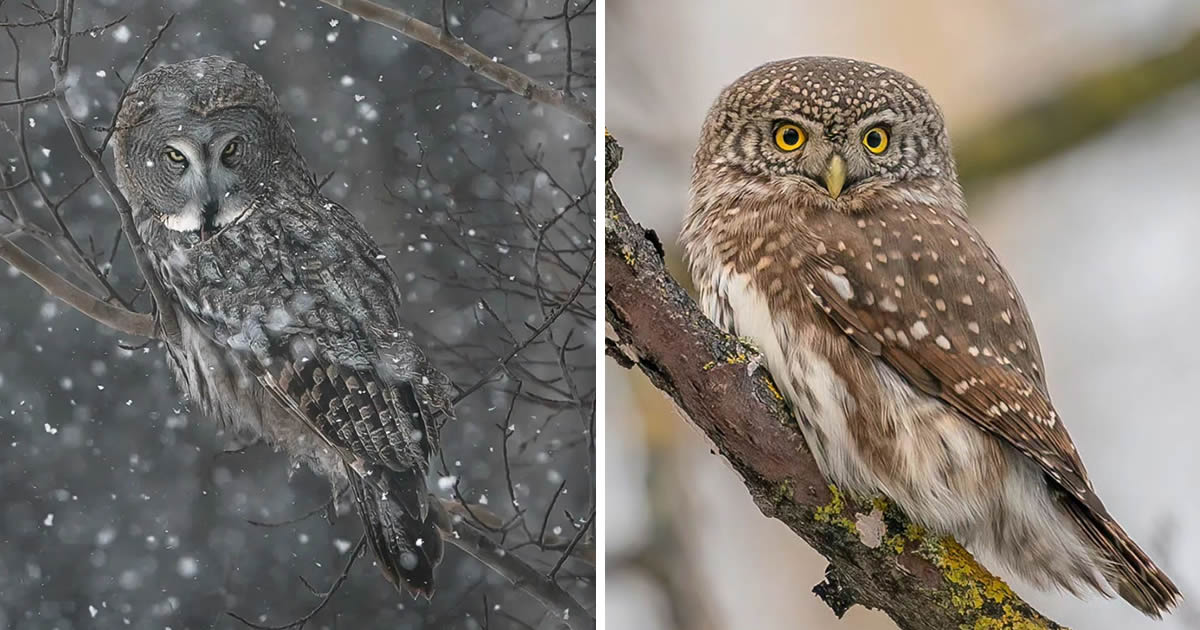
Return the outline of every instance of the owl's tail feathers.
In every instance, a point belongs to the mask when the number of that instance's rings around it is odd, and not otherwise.
[[[442,559],[445,547],[437,524],[447,521],[439,502],[430,502],[424,477],[414,472],[399,472],[391,470],[373,471],[372,476],[379,474],[379,479],[364,478],[347,465],[347,474],[358,505],[358,510],[364,524],[367,539],[386,578],[399,589],[406,589],[415,596],[422,595],[430,599],[434,592],[434,569]]]
[[[1157,619],[1174,608],[1182,599],[1181,593],[1171,580],[1106,512],[1099,514],[1076,501],[1072,501],[1071,514],[1086,536],[1101,553],[1105,561],[1102,570],[1106,578],[1121,597],[1144,614]]]

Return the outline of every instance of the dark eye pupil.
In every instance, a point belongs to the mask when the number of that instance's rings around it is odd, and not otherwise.
[[[882,142],[882,138],[881,134],[877,131],[871,131],[868,135],[867,139],[868,145],[874,148],[880,146]]]
[[[785,144],[789,145],[793,145],[799,143],[799,134],[797,130],[790,128],[784,130],[782,137]]]

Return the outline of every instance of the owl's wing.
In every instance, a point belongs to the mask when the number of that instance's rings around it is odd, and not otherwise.
[[[400,321],[398,287],[385,258],[353,216],[332,202],[302,199],[287,211],[258,216],[204,243],[210,255],[194,257],[197,268],[222,280],[184,303],[194,309],[193,315],[210,323],[212,337],[253,373],[267,393],[317,438],[341,456],[367,530],[368,539],[389,579],[425,594],[432,593],[433,569],[443,555],[436,506],[431,506],[425,477],[429,458],[438,445],[438,422],[450,418],[449,380],[430,365]]]
[[[324,440],[366,465],[379,465],[402,472],[427,470],[427,460],[437,447],[438,422],[452,413],[445,395],[447,379],[428,362],[399,319],[399,296],[396,282],[385,257],[351,214],[336,204],[313,199],[277,217],[266,230],[279,244],[271,250],[279,252],[270,299],[278,305],[252,314],[270,350],[252,352],[263,386],[280,402],[316,430]],[[254,339],[241,339],[241,343],[255,350]],[[248,327],[243,317],[241,335],[246,336]]]
[[[411,516],[423,518],[428,511],[424,477],[428,459],[437,443],[432,429],[436,412],[423,402],[414,382],[385,380],[374,367],[357,365],[335,358],[337,353],[328,344],[324,334],[295,334],[280,342],[285,345],[272,360],[259,362],[256,370],[260,383],[272,397],[306,425],[327,444],[342,454],[343,459],[362,474],[381,466],[402,479],[393,490]]]
[[[1012,282],[982,238],[962,215],[916,206],[857,216],[827,213],[812,220],[829,224],[818,230],[825,239],[816,248],[818,255],[806,257],[800,268],[806,290],[836,326],[862,348],[879,357],[923,392],[945,401],[974,423],[1000,438],[1040,464],[1044,471],[1069,493],[1093,509],[1104,510],[1092,491],[1086,471],[1046,391],[1040,352],[1027,311]]]
[[[1064,500],[1069,515],[1111,564],[1118,593],[1154,618],[1175,605],[1180,596],[1177,588],[1109,514],[1092,489],[1085,468],[1046,391],[1041,356],[1028,313],[1011,280],[985,242],[963,216],[926,207],[892,208],[886,213],[859,216],[829,215],[812,219],[827,222],[816,255],[802,259],[800,269],[806,289],[833,324],[869,352],[876,355],[925,393],[943,400],[973,422],[1040,464],[1043,471],[1075,501]]]
[[[432,596],[434,569],[444,555],[437,508],[431,508],[425,477],[428,458],[437,441],[432,432],[434,411],[422,397],[418,384],[381,376],[381,368],[363,367],[337,359],[339,351],[308,334],[297,334],[288,339],[286,357],[260,364],[259,381],[270,395],[341,455],[348,480],[358,504],[368,541],[386,577],[398,587],[404,584],[416,593]]]

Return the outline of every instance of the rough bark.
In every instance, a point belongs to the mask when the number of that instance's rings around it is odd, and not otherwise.
[[[611,136],[606,137],[605,288],[608,354],[624,367],[637,367],[678,406],[683,415],[704,432],[742,478],[762,513],[780,520],[830,561],[824,581],[812,590],[840,616],[855,603],[884,611],[904,630],[946,630],[963,628],[1025,630],[1062,628],[1020,599],[1003,581],[989,573],[953,540],[927,535],[884,499],[858,500],[843,495],[825,481],[787,407],[765,370],[755,366],[755,353],[707,320],[690,296],[667,273],[657,237],[630,219],[610,180],[620,158],[620,148]]]

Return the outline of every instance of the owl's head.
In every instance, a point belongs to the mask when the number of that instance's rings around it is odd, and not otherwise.
[[[832,57],[802,57],[765,64],[747,73],[725,89],[709,112],[695,157],[693,188],[711,188],[706,192],[723,196],[730,187],[756,188],[773,195],[785,195],[812,204],[852,208],[884,193],[918,195],[926,185],[935,192],[957,191],[955,169],[942,114],[927,91],[910,78],[894,70],[866,62]]]
[[[183,232],[213,231],[245,217],[254,209],[256,201],[286,183],[311,185],[312,175],[297,150],[294,133],[276,97],[263,78],[244,64],[220,57],[207,57],[158,67],[136,79],[118,117],[114,138],[118,183],[142,222],[148,212],[168,229]]]

